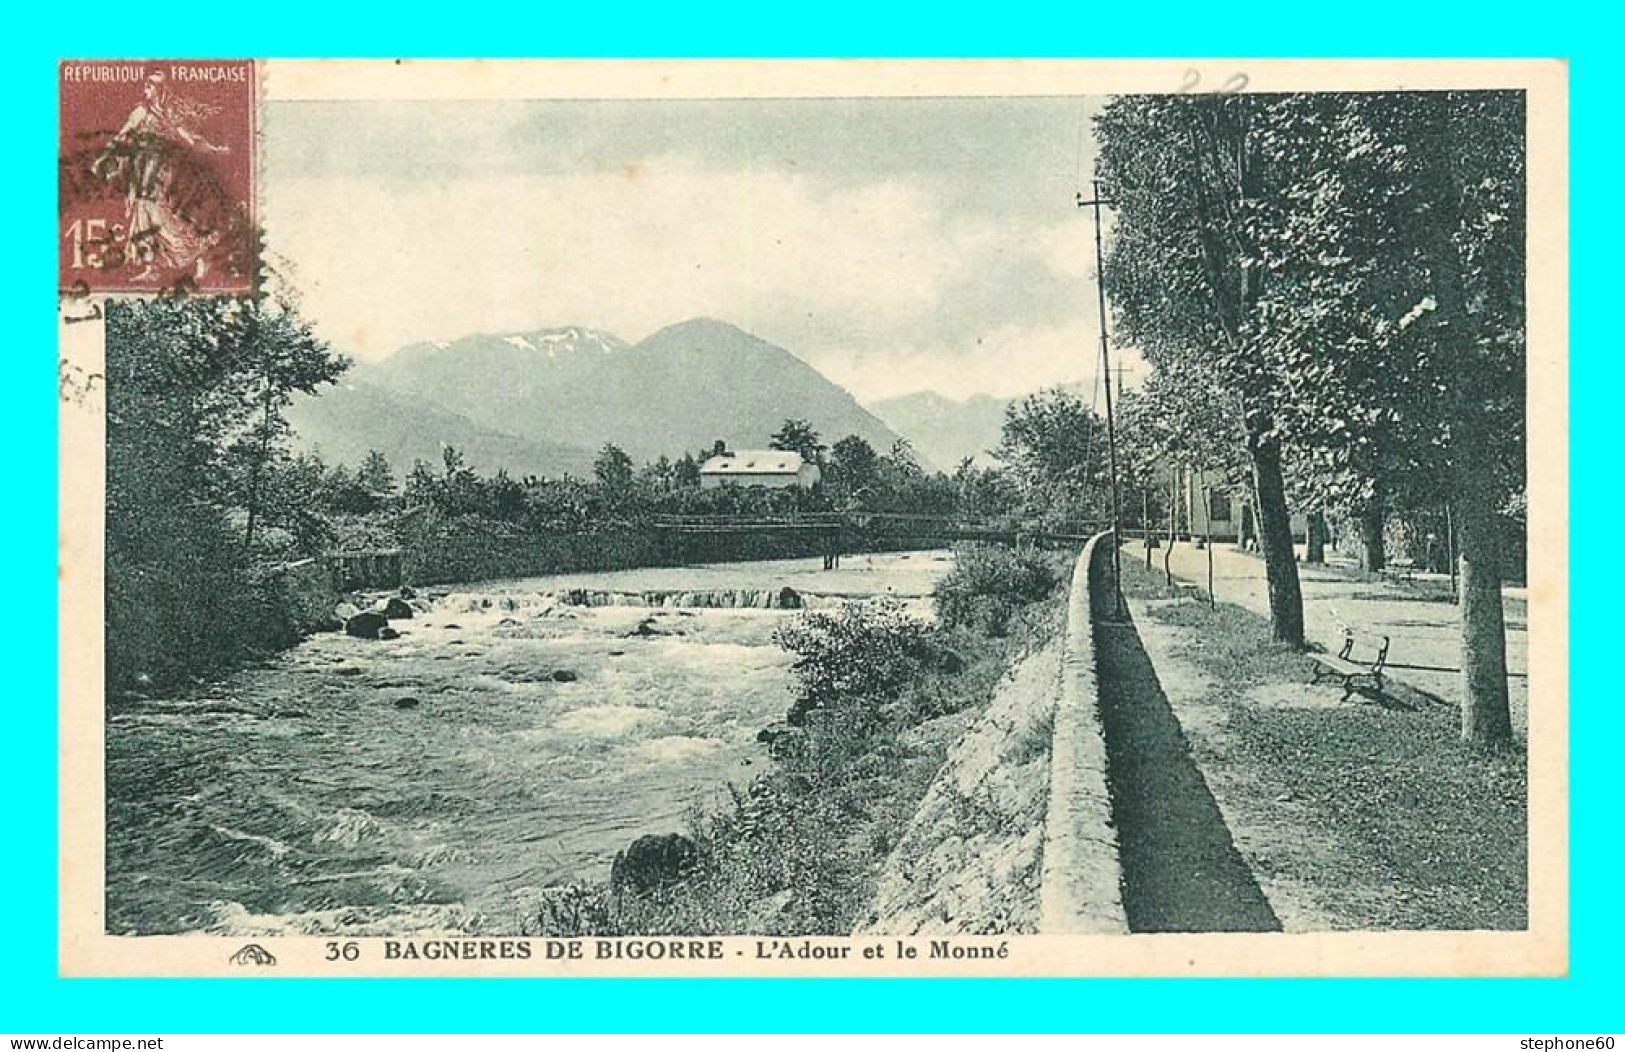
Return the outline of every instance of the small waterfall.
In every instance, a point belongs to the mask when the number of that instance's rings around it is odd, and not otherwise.
[[[814,597],[805,596],[790,587],[759,589],[673,590],[649,590],[638,592],[582,589],[572,589],[554,594],[555,599],[567,605],[594,607],[637,607],[660,608],[792,610],[805,608]]]

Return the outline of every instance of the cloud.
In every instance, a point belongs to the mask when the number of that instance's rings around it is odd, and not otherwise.
[[[937,347],[900,349],[886,356],[838,348],[811,356],[812,363],[830,378],[870,401],[928,389],[958,400],[980,393],[1003,397],[1020,396],[1054,384],[1076,384],[1091,392],[1097,383],[1099,353],[1098,328],[1091,318],[1054,327],[1000,326],[970,346],[947,349]],[[1133,388],[1142,380],[1147,368],[1136,352],[1113,347],[1113,376],[1121,366],[1125,385]]]
[[[1041,231],[1037,251],[1046,264],[1057,273],[1078,281],[1092,282],[1096,271],[1093,220],[1088,214],[1079,214]]]
[[[358,174],[269,180],[264,192],[267,234],[273,249],[293,262],[305,312],[336,347],[367,360],[419,340],[565,324],[596,326],[633,341],[672,322],[708,314],[781,342],[819,367],[844,368],[844,383],[865,399],[903,384],[956,390],[1030,388],[1078,374],[1071,361],[1088,353],[1088,342],[1068,344],[1064,323],[1089,305],[1078,275],[1076,217],[1054,226],[949,207],[926,179],[897,174],[861,182],[837,182],[796,172],[710,165],[686,155],[666,154],[607,169],[430,178]]]
[[[606,173],[443,180],[284,180],[267,187],[268,235],[275,248],[298,264],[308,310],[332,335],[365,356],[432,335],[572,322],[598,324],[634,338],[670,321],[707,313],[742,322],[788,312],[840,312],[865,316],[881,327],[905,323],[935,305],[943,287],[972,261],[965,250],[987,234],[944,226],[925,192],[893,181],[822,192],[808,179],[792,175],[704,168],[683,158],[665,157]]]

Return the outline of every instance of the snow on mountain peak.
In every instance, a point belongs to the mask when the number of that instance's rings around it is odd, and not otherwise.
[[[554,357],[557,347],[584,347],[596,345],[603,354],[611,353],[616,349],[614,342],[606,338],[600,333],[575,327],[540,334],[535,338],[547,348],[548,357]]]

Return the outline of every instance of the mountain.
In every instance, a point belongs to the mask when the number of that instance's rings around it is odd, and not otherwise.
[[[354,367],[353,378],[460,415],[488,430],[592,449],[602,444],[590,430],[571,426],[576,417],[570,404],[577,392],[594,386],[612,356],[626,350],[626,343],[613,335],[577,327],[514,333],[469,335],[454,341],[411,344],[379,363]]]
[[[994,461],[991,451],[999,445],[1006,408],[1012,401],[979,394],[958,402],[930,390],[873,402],[869,409],[890,428],[908,437],[918,452],[950,473],[964,458],[971,457],[984,466]]]
[[[315,397],[297,396],[287,413],[299,449],[320,454],[326,463],[358,467],[369,450],[376,449],[385,454],[399,479],[420,459],[438,468],[444,444],[461,450],[468,465],[488,475],[503,467],[516,477],[532,474],[559,477],[568,472],[581,478],[591,474],[592,451],[484,428],[468,418],[415,397],[347,378]]]
[[[721,321],[696,319],[660,330],[615,359],[620,368],[610,373],[615,382],[595,395],[604,417],[619,422],[629,446],[658,452],[678,448],[708,447],[720,437],[736,448],[763,448],[787,418],[805,418],[828,445],[852,433],[864,438],[879,452],[886,453],[899,437],[843,389],[788,351]]]
[[[491,466],[504,457],[580,456],[614,442],[638,461],[707,449],[719,438],[736,448],[762,447],[787,418],[807,418],[828,444],[855,433],[884,453],[899,436],[844,391],[789,352],[722,321],[696,319],[668,327],[632,346],[607,333],[579,327],[469,336],[454,341],[412,344],[379,363],[356,366],[346,380],[369,404],[348,404],[325,393],[304,406],[295,426],[303,443],[314,444],[318,436],[328,460],[346,460],[328,447],[381,448],[397,463],[390,446],[424,445],[413,416],[444,432],[456,422],[485,445]],[[379,419],[374,407],[388,416],[388,399],[394,400],[400,419]],[[365,434],[388,431],[388,438],[369,442]]]

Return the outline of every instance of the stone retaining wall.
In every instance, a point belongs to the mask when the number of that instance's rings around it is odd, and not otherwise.
[[[1091,539],[1075,564],[1062,637],[1020,658],[990,704],[953,748],[882,870],[871,906],[854,934],[1127,934],[1128,928],[1121,901],[1119,857],[1106,780],[1106,754],[1099,713],[1093,627],[1110,551],[1109,533]]]
[[[1030,934],[1037,931],[1040,866],[1048,783],[1049,749],[1062,647],[1058,638],[1022,657],[998,688],[992,701],[948,752],[943,765],[883,867],[870,908],[853,933],[863,935],[979,934],[983,935]]]
[[[1106,752],[1100,717],[1093,635],[1097,591],[1111,550],[1111,534],[1102,533],[1089,541],[1077,563],[1071,584],[1052,743],[1048,809],[1044,825],[1042,874],[1040,884],[1039,931],[1044,934],[1126,934],[1128,929],[1121,898],[1121,870],[1106,778]]]

